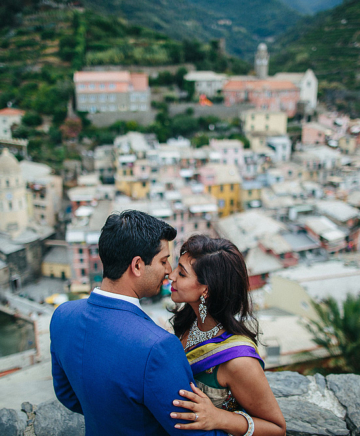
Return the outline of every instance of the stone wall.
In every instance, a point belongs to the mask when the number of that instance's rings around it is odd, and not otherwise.
[[[313,377],[306,377],[294,372],[285,371],[276,373],[268,372],[266,374],[271,387],[278,401],[287,423],[287,436],[360,436],[360,375],[331,375],[324,377],[318,374]],[[6,409],[0,409],[0,436],[85,436],[83,416],[71,412],[56,401],[50,401],[36,406],[29,403],[23,403],[21,411]]]

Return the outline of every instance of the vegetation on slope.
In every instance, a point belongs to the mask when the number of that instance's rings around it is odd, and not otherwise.
[[[196,38],[203,41],[224,38],[226,42],[226,48],[228,52],[247,59],[252,59],[257,46],[264,38],[276,36],[288,29],[297,22],[300,16],[297,12],[289,8],[279,0],[252,0],[251,5],[246,0],[228,0],[220,2],[213,0],[183,0],[174,2],[166,0],[124,0],[120,2],[115,0],[84,0],[84,3],[88,6],[101,11],[122,16],[131,22],[157,30],[179,40]]]
[[[270,72],[287,71],[291,72],[304,71],[308,68],[312,68],[322,84],[322,88],[335,85],[340,88],[359,90],[360,86],[359,68],[360,60],[360,4],[357,0],[353,0],[345,3],[328,12],[322,12],[312,19],[308,19],[297,26],[297,30],[286,34],[273,49],[278,49],[280,53],[270,59]]]
[[[22,15],[15,15],[0,28],[0,108],[10,105],[23,109],[27,112],[22,123],[13,133],[14,137],[29,139],[28,151],[35,160],[45,161],[54,166],[60,166],[64,158],[74,157],[74,152],[63,145],[63,139],[69,139],[81,128],[81,124],[73,126],[71,121],[66,119],[68,102],[73,96],[73,72],[85,66],[108,65],[151,65],[178,64],[179,68],[176,74],[164,73],[159,75],[158,84],[162,81],[185,88],[183,77],[187,71],[180,64],[184,62],[195,63],[198,68],[238,74],[247,73],[250,67],[246,62],[223,54],[216,40],[205,46],[195,40],[173,41],[164,35],[152,30],[129,24],[122,19],[101,15],[85,9],[83,13],[67,8],[34,7],[32,4]],[[120,123],[112,129],[97,129],[91,126],[84,116],[80,113],[82,120],[82,135],[92,137],[96,144],[110,142],[119,131],[127,131],[135,126],[130,123]],[[164,139],[178,130],[177,127],[165,130],[157,123],[147,129],[161,134]],[[197,125],[185,119],[183,132],[192,132]],[[44,120],[48,122],[44,130],[40,126]]]

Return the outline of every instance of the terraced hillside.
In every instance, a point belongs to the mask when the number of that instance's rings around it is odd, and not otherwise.
[[[320,13],[311,20],[307,19],[278,41],[278,45],[273,48],[278,50],[278,54],[271,57],[270,72],[286,71],[291,72],[304,71],[308,68],[312,68],[322,83],[322,87],[335,87],[353,90],[360,90],[360,2],[356,0],[350,0],[330,11]]]

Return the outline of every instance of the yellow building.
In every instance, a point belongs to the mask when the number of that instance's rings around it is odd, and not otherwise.
[[[284,112],[277,112],[262,110],[250,110],[241,112],[240,117],[242,124],[243,129],[245,133],[258,132],[266,132],[268,136],[281,135],[285,135],[287,132],[287,114]]]
[[[42,267],[42,275],[46,277],[52,277],[64,279],[71,279],[71,268],[68,253],[68,246],[56,246],[51,249],[46,255],[43,260]]]
[[[150,167],[145,159],[140,160],[137,162],[136,154],[128,154],[126,155],[118,155],[115,164],[116,169],[115,182],[116,190],[135,199],[143,199],[148,197],[150,186],[148,175],[150,171]]]
[[[208,164],[199,169],[199,181],[205,185],[205,191],[213,196],[217,199],[219,216],[224,217],[241,210],[241,179],[237,167],[234,165],[218,164]]]
[[[249,208],[257,207],[261,207],[262,189],[262,183],[255,181],[247,181],[242,183],[241,188],[241,199],[242,209],[245,210]]]
[[[346,154],[354,154],[356,150],[356,138],[349,135],[347,135],[342,137],[341,137],[338,142],[339,148]]]
[[[119,176],[121,177],[116,176],[115,181],[116,190],[126,195],[135,199],[142,199],[147,198],[149,193],[150,187],[150,182],[147,180],[140,180],[133,176]]]

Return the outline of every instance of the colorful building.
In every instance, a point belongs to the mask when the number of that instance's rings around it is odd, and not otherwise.
[[[205,191],[215,197],[218,202],[219,217],[225,217],[241,210],[241,178],[238,169],[235,165],[217,164],[208,164],[199,169],[199,180],[205,187]]]
[[[76,98],[76,106],[77,110],[93,113],[98,112],[113,112],[136,111],[146,112],[150,107],[150,89],[148,83],[148,76],[143,73],[131,73],[127,71],[80,71],[74,73],[74,78]]]
[[[297,104],[300,99],[300,89],[290,81],[278,81],[270,79],[266,80],[260,80],[256,79],[250,80],[246,77],[245,79],[241,79],[234,77],[227,82],[223,89],[224,103],[229,106],[246,102],[254,105],[257,110],[283,111],[290,117],[295,116],[297,109]]]

